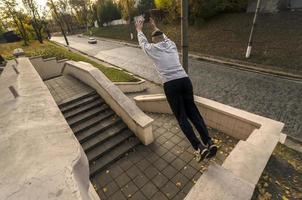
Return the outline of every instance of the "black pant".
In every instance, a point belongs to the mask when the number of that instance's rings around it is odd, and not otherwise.
[[[210,139],[207,128],[201,115],[198,109],[195,104],[193,94],[193,87],[191,81],[188,77],[184,77],[186,78],[181,78],[164,83],[164,91],[166,95],[169,104],[179,124],[181,129],[190,142],[196,151],[201,142],[199,140],[196,136],[191,125],[188,120],[189,119],[195,127],[199,133],[204,144],[207,144]]]

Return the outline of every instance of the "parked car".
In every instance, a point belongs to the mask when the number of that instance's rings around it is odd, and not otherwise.
[[[97,42],[97,40],[95,38],[91,37],[88,39],[88,43],[91,44],[96,44]]]

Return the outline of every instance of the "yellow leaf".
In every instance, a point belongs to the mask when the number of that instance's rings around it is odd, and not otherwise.
[[[287,197],[283,195],[282,198],[282,200],[288,200],[288,198]]]
[[[109,190],[105,187],[104,186],[103,190],[105,193]]]

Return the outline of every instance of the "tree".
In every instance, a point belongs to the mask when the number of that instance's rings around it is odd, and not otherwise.
[[[90,1],[88,0],[69,0],[69,4],[75,12],[76,13],[76,17],[80,24],[81,23],[84,27],[85,25],[87,32],[88,30],[88,16]]]
[[[131,22],[131,18],[136,15],[137,11],[135,8],[135,0],[121,0],[123,1],[119,1],[119,5],[121,10],[121,12],[123,19],[128,20],[130,21],[128,22]]]
[[[97,16],[99,25],[101,26],[105,23],[107,23],[111,21],[116,19],[120,19],[121,15],[121,14],[118,8],[118,5],[111,0],[104,0],[102,1],[98,1],[97,6]]]
[[[17,7],[16,0],[2,0],[2,3],[0,3],[0,10],[2,11],[4,19],[11,20],[17,30],[21,36],[24,42],[24,45],[28,46],[28,36],[25,28],[24,23],[25,16],[22,10],[17,10],[16,7]]]
[[[140,0],[137,7],[138,7],[138,10],[140,14],[143,14],[147,11],[154,8],[155,7],[154,0]]]
[[[31,16],[32,18],[31,23],[34,29],[36,36],[36,37],[40,43],[43,43],[43,33],[42,35],[43,24],[41,20],[40,15],[39,13],[37,4],[35,0],[22,0],[23,3],[25,7]]]
[[[62,33],[64,37],[66,43],[68,47],[69,45],[69,43],[64,29],[58,13],[57,8],[53,0],[49,0],[48,5],[53,11],[57,22],[60,27]]]
[[[169,22],[175,21],[180,18],[181,8],[180,2],[182,1],[176,0],[155,0],[155,4],[156,8],[161,9],[168,12],[167,18]]]

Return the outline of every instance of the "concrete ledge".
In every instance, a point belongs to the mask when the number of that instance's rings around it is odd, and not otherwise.
[[[31,57],[30,60],[32,64],[35,68],[43,80],[47,80],[61,75],[61,74],[64,64],[67,60],[67,59],[58,60],[58,62],[56,58],[50,58],[44,59],[40,56],[36,56],[38,57]]]
[[[1,153],[0,160],[0,199],[63,199],[86,200],[91,199],[89,192],[89,170],[87,158],[81,147],[56,104],[49,91],[28,58],[18,58],[19,65],[17,67],[20,74],[16,74],[11,65],[13,62],[9,62],[0,79],[0,119],[0,149]],[[9,85],[13,87],[19,95],[16,99],[8,89]]]
[[[81,62],[67,61],[63,69],[63,74],[70,75],[80,80],[96,90],[98,93],[105,101],[123,120],[127,125],[145,145],[152,143],[154,139],[152,131],[152,125],[153,119],[140,110],[126,95],[122,93],[120,89],[105,76],[101,71],[94,67],[89,63]]]
[[[285,137],[281,133],[284,125],[283,123],[235,108],[207,99],[201,97],[195,96],[195,103],[202,114],[207,125],[222,132],[244,141],[240,141],[223,163],[222,168],[230,172],[239,179],[248,183],[254,188],[258,181],[275,147],[280,139]],[[227,183],[225,187],[222,186],[217,188],[210,186],[209,191],[203,189],[208,184],[204,181],[205,185],[195,185],[192,190],[186,198],[187,200],[204,199],[249,199],[252,197],[253,191],[246,187],[247,191],[237,190],[237,192],[231,190],[231,195],[227,192],[230,188]],[[171,110],[165,96],[162,94],[157,94],[153,95],[135,96],[134,100],[141,109],[148,112],[171,113]],[[204,174],[201,178],[201,180],[207,180],[207,174]],[[222,195],[221,198],[217,198],[217,194]],[[221,177],[214,177],[220,181]],[[240,196],[243,191],[244,196]]]
[[[128,74],[134,77],[140,81],[134,82],[114,82],[115,85],[119,87],[119,88],[123,93],[127,93],[142,92],[146,90],[147,88],[146,81],[143,79],[130,73],[123,71],[123,72]],[[119,70],[121,70],[120,68]]]
[[[185,200],[245,200],[250,199],[250,195],[254,190],[254,185],[251,184],[237,177],[228,170],[225,169],[220,166],[215,165],[211,165],[198,180],[196,184],[193,187],[185,198]]]

